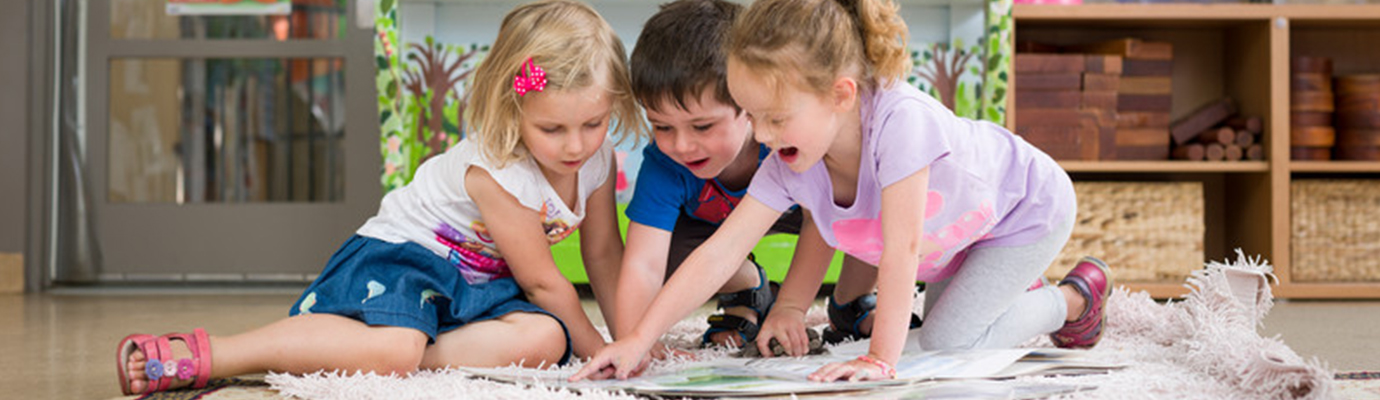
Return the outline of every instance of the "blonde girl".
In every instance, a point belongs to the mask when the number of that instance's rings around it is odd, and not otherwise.
[[[580,228],[582,256],[601,307],[609,311],[623,247],[615,223],[613,145],[605,138],[611,130],[620,136],[646,136],[642,117],[631,93],[624,47],[607,23],[590,6],[567,0],[549,0],[518,6],[505,17],[489,55],[476,71],[468,100],[466,139],[421,166],[410,184],[386,195],[379,210],[332,256],[322,274],[290,309],[290,317],[246,333],[212,337],[199,328],[188,334],[130,335],[118,345],[117,364],[122,390],[129,395],[206,384],[209,379],[266,371],[293,373],[333,370],[407,374],[420,369],[469,366],[564,364],[571,356],[588,357],[606,345],[581,308],[576,291],[555,267],[549,247]]]

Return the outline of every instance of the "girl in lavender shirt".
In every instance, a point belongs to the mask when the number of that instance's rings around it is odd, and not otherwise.
[[[1105,264],[1090,257],[1079,263],[1058,286],[1036,284],[1070,237],[1077,203],[1069,177],[1050,157],[1000,126],[956,117],[941,104],[911,86],[900,83],[910,66],[904,39],[909,34],[892,0],[758,0],[738,19],[728,39],[728,84],[731,94],[752,120],[757,140],[774,150],[757,171],[743,201],[719,230],[681,265],[685,272],[669,281],[633,333],[599,352],[575,378],[616,376],[623,379],[641,368],[647,350],[670,326],[702,304],[733,272],[736,264],[782,212],[797,204],[807,211],[795,259],[756,343],[765,355],[771,338],[780,341],[792,356],[805,353],[804,316],[835,248],[878,267],[871,271],[841,271],[873,274],[877,287],[875,312],[870,316],[872,339],[868,354],[852,361],[827,365],[809,377],[818,381],[888,379],[905,343],[916,280],[927,282],[924,325],[918,333],[919,346],[926,350],[1011,347],[1048,332],[1060,347],[1092,347],[1100,337],[1104,304],[1112,283]]]

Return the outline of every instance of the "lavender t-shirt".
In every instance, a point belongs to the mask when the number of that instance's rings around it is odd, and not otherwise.
[[[1029,245],[1052,231],[1055,225],[1076,211],[1076,202],[1070,178],[1052,158],[998,125],[957,117],[935,99],[906,84],[865,94],[861,104],[862,149],[855,202],[847,208],[834,204],[831,180],[822,162],[799,174],[792,172],[775,152],[764,161],[750,184],[748,195],[782,213],[795,203],[810,211],[817,229],[829,245],[873,265],[879,265],[883,248],[881,215],[882,189],[930,166],[930,178],[924,213],[923,242],[916,280],[939,281],[953,275],[971,247]]]

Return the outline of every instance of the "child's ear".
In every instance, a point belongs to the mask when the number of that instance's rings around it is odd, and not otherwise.
[[[836,79],[831,87],[831,101],[836,111],[840,112],[851,110],[858,97],[858,86],[857,81],[850,77],[843,76]]]

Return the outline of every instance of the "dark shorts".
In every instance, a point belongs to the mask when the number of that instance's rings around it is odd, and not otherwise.
[[[312,313],[334,314],[361,321],[371,326],[392,326],[416,329],[429,336],[428,343],[433,343],[438,335],[471,323],[498,318],[511,312],[527,312],[549,315],[565,329],[566,351],[559,363],[564,366],[572,355],[569,331],[562,320],[528,301],[513,278],[503,278],[480,284],[468,284],[455,266],[416,243],[392,243],[355,234],[329,260],[323,272],[306,290],[290,311],[290,316]]]
[[[679,217],[673,230],[670,246],[668,251],[667,268],[665,279],[669,279],[688,256],[714,233],[719,226],[689,216],[682,212]],[[785,233],[799,235],[803,214],[798,206],[785,213],[775,222],[768,234]]]

